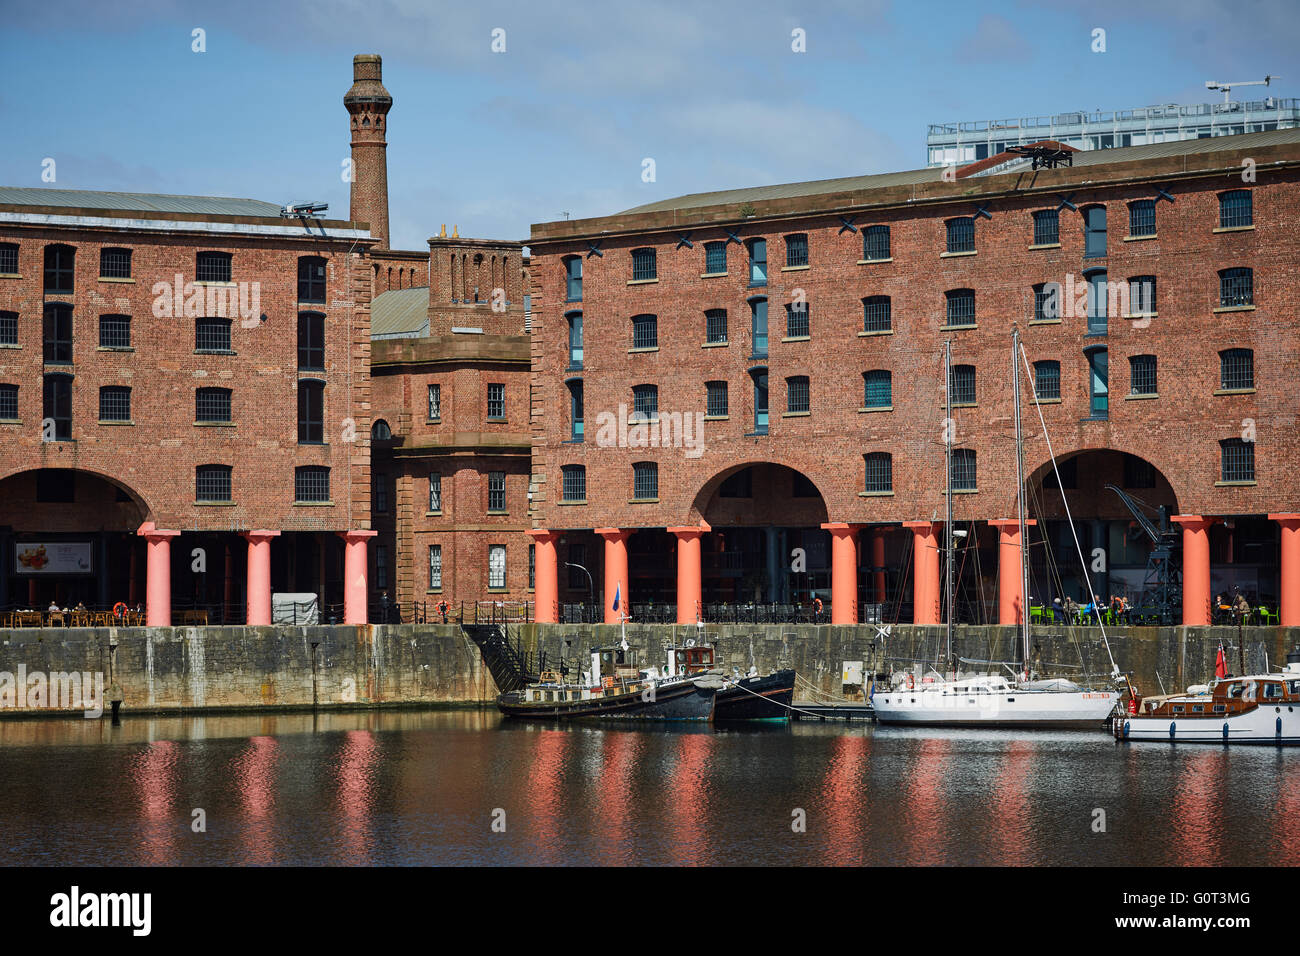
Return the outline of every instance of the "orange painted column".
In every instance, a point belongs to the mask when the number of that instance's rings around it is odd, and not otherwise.
[[[999,529],[999,625],[1015,626],[1021,622],[1026,598],[1023,594],[1023,573],[1022,564],[1024,549],[1020,536],[1018,519],[998,519],[987,522],[991,526]],[[1030,518],[1025,524],[1030,527],[1036,523]]]
[[[556,545],[559,535],[555,532],[539,529],[534,529],[526,532],[533,540],[535,545],[535,569],[534,596],[535,604],[534,619],[536,623],[556,623],[558,619],[558,562]]]
[[[629,581],[626,542],[633,530],[607,528],[594,530],[605,540],[604,569],[604,620],[606,624],[618,624],[624,616],[628,616],[629,600]],[[613,607],[617,595],[618,609]]]
[[[377,535],[375,530],[355,530],[337,533],[345,542],[344,583],[344,625],[363,625],[368,622],[367,555],[367,540]]]
[[[271,539],[279,535],[280,531],[254,530],[242,533],[248,542],[247,569],[247,594],[246,623],[251,626],[268,626],[272,624],[271,558],[270,553]]]
[[[877,528],[871,532],[871,563],[873,571],[873,601],[882,605],[887,601],[886,588],[885,555],[885,529]]]
[[[821,528],[832,533],[832,564],[831,621],[832,625],[850,625],[858,623],[857,551],[856,534],[859,526],[838,522],[822,523]]]
[[[1182,581],[1183,589],[1183,606],[1182,625],[1187,626],[1207,626],[1211,624],[1211,595],[1208,529],[1217,519],[1194,515],[1177,515],[1170,519],[1183,527]]]
[[[911,529],[914,535],[913,586],[914,624],[935,625],[940,624],[940,570],[938,532],[942,524],[930,521],[903,522],[904,527]]]
[[[665,529],[677,537],[677,623],[690,625],[702,620],[702,593],[701,536],[712,528],[703,521],[699,527],[672,527]]]
[[[1281,524],[1280,585],[1280,625],[1285,626],[1300,626],[1300,514],[1295,513],[1269,514],[1268,518]]]
[[[146,598],[146,627],[171,627],[170,581],[170,539],[179,535],[179,530],[158,530],[153,522],[146,522],[138,529],[137,534],[146,538],[147,545]]]

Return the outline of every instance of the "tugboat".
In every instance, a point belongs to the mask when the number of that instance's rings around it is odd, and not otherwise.
[[[716,695],[723,685],[723,679],[713,672],[660,677],[637,668],[637,650],[624,643],[591,648],[591,669],[582,673],[580,682],[567,681],[549,669],[519,690],[503,693],[498,698],[498,706],[504,716],[518,718],[553,719],[613,718],[654,720],[713,720]]]
[[[1300,745],[1300,651],[1291,651],[1282,673],[1235,677],[1219,676],[1210,684],[1190,687],[1186,694],[1131,699],[1128,713],[1114,716],[1112,726],[1116,740],[1139,742],[1289,745]]]
[[[721,675],[725,683],[717,694],[714,713],[714,722],[742,720],[766,720],[789,719],[793,697],[796,671],[792,669],[782,669],[761,677],[753,667],[744,678],[737,673],[727,678],[720,669],[715,668],[714,649],[688,639],[684,646],[669,645],[665,672],[668,676],[706,674]]]

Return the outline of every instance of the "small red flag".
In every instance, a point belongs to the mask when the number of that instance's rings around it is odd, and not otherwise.
[[[1223,645],[1220,644],[1217,651],[1216,662],[1215,677],[1221,679],[1226,677],[1227,672]]]

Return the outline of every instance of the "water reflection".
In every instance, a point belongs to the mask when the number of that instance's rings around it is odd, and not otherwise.
[[[1300,750],[1118,745],[1104,734],[910,730],[828,722],[726,727],[508,723],[486,710],[285,716],[127,719],[116,729],[103,720],[0,722],[0,863],[202,864],[590,864],[607,865],[808,864],[860,866],[907,864],[1130,864],[1207,865],[1290,863],[1300,844]],[[191,810],[206,811],[207,833],[193,833]],[[807,812],[806,832],[791,831],[793,808]],[[1091,829],[1095,807],[1107,811],[1107,832]],[[504,833],[491,828],[497,808],[507,812]]]

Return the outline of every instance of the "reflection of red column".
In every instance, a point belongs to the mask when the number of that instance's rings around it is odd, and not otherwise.
[[[247,600],[246,623],[251,626],[269,626],[272,622],[271,574],[270,546],[272,538],[279,535],[280,531],[255,530],[242,533],[248,542],[247,571]]]
[[[1277,521],[1281,526],[1280,597],[1280,625],[1285,626],[1300,626],[1300,514],[1293,513],[1269,514],[1270,520]]]
[[[355,530],[337,533],[345,540],[344,620],[344,625],[362,625],[367,623],[367,543],[368,539],[377,535],[375,530]]]
[[[342,817],[342,859],[348,862],[370,863],[369,855],[372,844],[370,829],[373,802],[374,766],[379,754],[374,735],[370,730],[352,730],[346,732],[339,757],[338,780],[339,811]]]
[[[276,786],[275,774],[278,755],[278,744],[276,738],[269,736],[255,736],[249,738],[246,749],[234,760],[232,768],[243,810],[239,832],[243,839],[245,859],[240,862],[264,865],[274,864],[274,849],[269,836],[276,830],[270,819],[274,809]]]
[[[1189,755],[1173,789],[1169,818],[1175,860],[1181,863],[1192,862],[1205,866],[1224,865],[1222,836],[1226,829],[1223,817],[1223,798],[1227,760],[1226,747]]]
[[[937,533],[940,523],[929,521],[903,522],[904,527],[911,529],[914,535],[914,553],[913,557],[914,577],[913,593],[914,615],[914,624],[935,625],[940,624],[939,548]]]
[[[677,591],[676,596],[678,624],[693,624],[702,619],[702,602],[701,536],[711,528],[703,522],[698,527],[672,527],[665,529],[677,537]]]
[[[858,620],[857,556],[856,537],[858,526],[837,522],[823,523],[820,528],[830,531],[832,536],[832,577],[831,600],[831,623],[835,625],[855,625]]]
[[[1208,626],[1211,622],[1211,592],[1208,529],[1216,519],[1193,515],[1178,515],[1171,519],[1183,527],[1183,549],[1182,566],[1183,606],[1182,625],[1187,626]]]
[[[912,774],[904,786],[903,803],[904,821],[900,831],[906,855],[905,864],[910,865],[933,865],[948,862],[952,821],[946,817],[942,799],[945,792],[950,760],[951,740],[943,738],[927,738],[922,741],[912,763]]]
[[[605,542],[604,567],[604,623],[609,624],[616,624],[625,616],[630,605],[629,596],[629,576],[626,543],[633,531],[613,528],[595,529]],[[619,595],[620,604],[617,610],[612,607],[616,590]]]
[[[823,787],[827,825],[827,858],[821,862],[834,866],[863,866],[863,833],[870,832],[868,816],[871,808],[869,801],[860,802],[863,781],[862,776],[870,751],[869,738],[858,736],[837,736],[834,741]]]
[[[1018,625],[1024,613],[1025,599],[1023,592],[1023,574],[1022,561],[1025,548],[1021,540],[1018,519],[997,519],[989,521],[989,525],[999,530],[999,625]],[[1036,523],[1033,519],[1025,521],[1028,527]]]
[[[627,865],[637,862],[635,855],[640,847],[640,841],[633,838],[631,827],[632,787],[636,778],[637,756],[646,735],[615,732],[595,735],[595,742],[602,748],[599,761],[600,771],[594,787],[597,804],[597,817],[602,823],[593,833],[598,865]]]
[[[154,741],[131,764],[130,774],[139,803],[141,820],[142,839],[137,840],[143,856],[134,862],[150,865],[176,865],[174,835],[176,831],[177,810],[175,806],[177,769],[180,758],[180,746],[174,741]]]
[[[146,538],[147,546],[146,627],[171,626],[170,583],[170,539],[179,535],[179,531],[157,529],[153,522],[145,522],[136,533]]]
[[[873,601],[883,605],[887,601],[886,588],[885,555],[885,529],[876,527],[871,533],[871,562],[873,573]]]
[[[672,812],[672,820],[668,831],[673,836],[667,841],[671,855],[671,866],[699,865],[709,862],[702,858],[702,853],[710,845],[705,835],[710,829],[707,817],[707,789],[706,784],[712,765],[713,738],[710,734],[686,732],[674,736],[678,745],[676,757],[669,779],[667,799]]]
[[[1027,818],[1028,805],[1026,791],[1033,762],[1034,744],[1024,741],[1007,741],[1005,758],[1002,767],[994,779],[991,797],[992,823],[986,839],[991,857],[989,864],[997,866],[1009,866],[1031,864],[1039,861],[1026,858],[1026,848],[1023,841],[1023,828]]]
[[[557,532],[535,529],[525,532],[534,539],[535,546],[534,619],[536,623],[556,623],[558,619],[558,561],[556,549]]]

